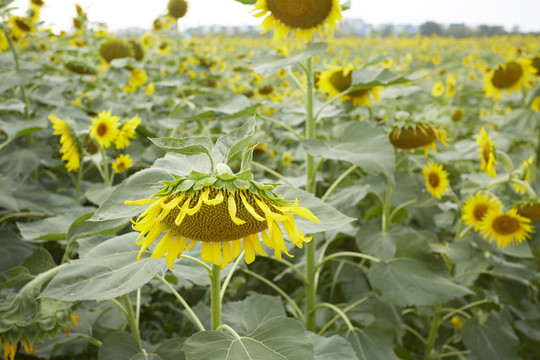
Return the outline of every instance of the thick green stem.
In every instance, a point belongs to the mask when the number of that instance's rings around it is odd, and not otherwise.
[[[388,179],[387,183],[385,199],[383,207],[382,220],[382,232],[388,232],[389,230],[390,222],[391,218],[390,214],[391,210],[391,201],[392,185],[390,181]]]
[[[220,289],[221,283],[220,274],[221,270],[218,265],[213,264],[210,278],[211,282],[211,316],[212,330],[217,330],[221,323],[221,304]]]
[[[109,173],[107,158],[105,152],[104,148],[101,146],[99,146],[100,152],[102,159],[102,174],[104,182],[106,187],[108,187],[112,186],[111,179]]]
[[[306,321],[305,325],[307,330],[314,332],[316,331],[316,314],[314,310],[316,305],[316,295],[317,289],[316,276],[317,272],[316,265],[316,241],[314,239],[306,245],[306,282],[305,286],[306,302],[306,310],[305,315]],[[313,116],[313,88],[314,90],[313,77],[312,60],[310,57],[306,63],[306,75],[307,79],[306,92],[306,111],[305,134],[305,139],[311,139],[315,138],[315,120]],[[315,167],[313,155],[306,154],[306,191],[315,195],[316,184],[315,179]]]
[[[429,335],[426,341],[425,351],[424,356],[424,360],[429,359],[434,347],[438,331],[441,321],[441,316],[442,304],[437,304],[435,310],[431,324],[430,329]]]
[[[132,334],[137,341],[139,345],[140,349],[142,349],[142,344],[140,336],[139,327],[139,325],[136,320],[136,316],[135,316],[131,302],[128,294],[123,295],[123,297],[125,305],[126,313],[126,317]]]

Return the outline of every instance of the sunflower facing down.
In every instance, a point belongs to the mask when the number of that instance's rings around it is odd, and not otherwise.
[[[328,95],[329,97],[333,97],[350,88],[352,83],[352,72],[355,68],[349,64],[344,67],[338,66],[330,65],[330,69],[321,73],[319,78],[318,85],[322,92]],[[377,86],[377,87],[355,90],[341,97],[343,102],[351,100],[354,106],[370,106],[370,93],[376,101],[379,99],[379,93],[383,87]]]
[[[478,193],[474,196],[470,196],[463,205],[462,210],[462,219],[465,225],[474,227],[474,230],[478,231],[486,213],[490,210],[500,210],[501,204],[500,200],[496,197],[489,198],[488,194],[484,193]]]
[[[329,37],[332,37],[337,23],[342,21],[341,6],[338,0],[257,0],[253,11],[257,13],[253,16],[262,17],[266,16],[261,24],[263,28],[262,34],[274,28],[274,41],[279,41],[286,37],[290,31],[292,37],[296,35],[299,40],[306,41],[311,40],[316,30],[321,37],[323,29]]]
[[[448,191],[449,183],[446,171],[444,170],[442,165],[430,162],[424,166],[423,171],[424,176],[426,184],[426,187],[430,194],[440,200],[442,196]]]
[[[476,140],[479,146],[478,151],[480,152],[479,157],[481,160],[481,170],[486,172],[489,176],[494,177],[496,176],[495,166],[496,162],[494,144],[487,133],[483,127],[482,127],[479,135],[477,135]]]
[[[425,156],[427,156],[430,148],[437,154],[436,144],[436,140],[441,141],[446,147],[448,139],[446,130],[434,126],[430,124],[418,124],[420,123],[412,125],[406,125],[402,127],[397,127],[391,130],[388,136],[391,143],[397,149],[414,150],[419,147],[423,148]]]
[[[534,227],[530,224],[531,220],[518,214],[516,208],[509,210],[505,213],[498,209],[489,210],[486,214],[480,226],[480,228],[482,235],[486,240],[489,237],[491,243],[495,239],[499,248],[504,248],[508,246],[513,246],[522,242],[530,237],[530,233],[534,233]]]
[[[226,165],[220,163],[218,167],[218,174],[214,176],[193,171],[186,177],[181,177],[174,181],[163,182],[164,186],[150,198],[124,202],[130,205],[139,205],[152,204],[133,223],[133,229],[140,232],[136,242],[142,246],[139,255],[153,243],[165,232],[152,254],[152,258],[165,257],[169,267],[173,269],[173,263],[184,251],[192,248],[198,241],[202,242],[201,260],[224,267],[238,256],[244,247],[246,264],[255,260],[255,254],[265,255],[260,243],[260,238],[268,248],[273,249],[276,258],[281,259],[282,252],[290,256],[285,246],[284,239],[278,223],[282,224],[292,242],[300,248],[311,239],[297,229],[293,214],[300,216],[315,222],[320,222],[309,210],[298,205],[297,199],[292,205],[273,192],[275,185],[256,182],[249,170],[234,175]]]
[[[520,59],[503,64],[493,69],[486,74],[483,81],[484,81],[485,95],[487,97],[492,97],[496,101],[504,97],[505,90],[510,96],[514,93],[520,93],[522,87],[529,88],[533,83],[534,77],[536,70],[533,66],[530,59]]]

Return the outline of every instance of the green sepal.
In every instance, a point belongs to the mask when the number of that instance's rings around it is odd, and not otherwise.
[[[191,180],[199,180],[212,177],[208,174],[204,173],[195,171],[196,170],[192,170],[189,174],[188,178]]]
[[[244,190],[248,189],[250,185],[250,182],[245,180],[239,179],[237,179],[233,181],[234,185],[237,189]]]
[[[204,182],[204,180],[198,180],[200,181],[196,181],[192,188],[192,190],[196,191],[200,190],[205,187]]]
[[[225,185],[227,189],[230,193],[235,194],[235,193],[237,189],[233,183],[228,181],[229,182],[225,182]]]
[[[244,171],[243,171],[237,174],[236,175],[238,179],[243,180],[249,181],[253,181],[253,175],[249,169]]]
[[[218,189],[222,189],[225,185],[225,181],[224,181],[220,179],[216,179],[215,183],[213,185],[214,188],[220,190]]]
[[[177,190],[181,191],[185,191],[191,189],[192,187],[195,183],[195,181],[193,180],[187,179],[189,180],[185,180],[183,183],[178,186]]]
[[[227,182],[227,181],[234,180],[238,178],[237,175],[232,175],[225,173],[224,174],[216,175],[216,178],[220,179]]]
[[[218,182],[218,179],[214,177],[210,177],[212,178],[207,178],[203,180],[204,187],[205,186],[213,186],[216,182],[217,180]]]

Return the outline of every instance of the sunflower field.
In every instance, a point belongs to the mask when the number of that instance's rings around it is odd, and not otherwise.
[[[540,35],[515,35],[461,39],[419,36],[396,38],[352,38],[340,36],[339,27],[347,5],[335,0],[240,0],[260,21],[261,35],[186,37],[177,26],[189,9],[186,0],[170,0],[163,14],[143,36],[119,37],[91,19],[79,4],[73,10],[73,32],[54,33],[39,18],[43,0],[31,0],[26,16],[13,15],[12,0],[0,1],[0,359],[193,360],[403,360],[426,359],[531,360],[540,358],[540,216],[540,182],[535,173],[540,164]]]

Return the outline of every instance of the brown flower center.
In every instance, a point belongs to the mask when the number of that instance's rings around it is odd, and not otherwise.
[[[183,202],[172,210],[165,218],[164,221],[169,227],[182,236],[190,239],[202,241],[217,241],[222,242],[240,239],[248,235],[255,234],[268,228],[267,221],[257,221],[247,210],[243,204],[240,196],[240,192],[238,189],[234,195],[237,211],[236,216],[246,222],[241,225],[237,225],[231,220],[228,208],[228,201],[229,192],[223,191],[224,195],[224,199],[220,204],[214,205],[208,205],[203,202],[201,209],[191,216],[187,214],[179,226],[175,225],[175,220],[179,213]],[[244,191],[243,194],[247,201],[255,210],[260,216],[264,217],[263,213],[259,208],[255,201],[254,195],[248,191]],[[203,191],[198,191],[195,196],[191,199],[189,208],[195,207]],[[209,199],[213,199],[217,195],[219,190],[211,189],[209,195]],[[166,201],[168,202],[178,195],[173,195]],[[271,207],[268,201],[263,199],[262,201]]]
[[[102,137],[106,135],[108,130],[107,124],[103,123],[100,123],[97,128],[96,131],[98,135],[98,136]]]
[[[267,0],[267,5],[273,16],[281,22],[291,27],[308,29],[313,28],[322,23],[328,16],[332,8],[332,0]]]
[[[501,66],[495,70],[494,74],[492,78],[492,82],[493,86],[499,89],[506,89],[511,87],[517,83],[523,74],[523,70],[520,64],[513,62],[509,62],[505,67]]]
[[[473,217],[474,217],[476,221],[481,221],[485,215],[488,209],[488,207],[486,204],[482,203],[476,205],[473,210]]]
[[[272,93],[274,89],[274,87],[270,84],[266,85],[264,85],[259,88],[258,91],[260,95],[268,95]]]
[[[29,32],[31,31],[31,27],[24,19],[18,18],[16,20],[15,18],[15,23],[20,30],[24,32]]]
[[[396,147],[402,149],[413,149],[419,147],[426,146],[434,142],[437,137],[435,132],[432,126],[419,125],[415,127],[409,128],[396,129],[389,134],[389,139],[392,144]]]
[[[352,73],[350,73],[346,76],[343,76],[343,71],[337,71],[331,74],[329,81],[332,85],[337,91],[342,92],[346,90],[351,86],[352,82]],[[362,89],[351,92],[348,95],[352,97],[359,97],[367,95],[370,89],[369,88],[365,89]]]
[[[536,203],[538,204],[533,204],[525,205],[525,206],[518,209],[517,213],[522,216],[528,218],[533,221],[537,221],[540,220],[540,203]]]
[[[506,235],[513,234],[517,232],[520,228],[520,222],[516,218],[506,215],[501,215],[494,220],[492,224],[493,229],[497,234]]]
[[[431,187],[436,188],[439,186],[440,182],[440,178],[438,174],[433,172],[430,172],[428,176],[428,181],[431,186]]]

